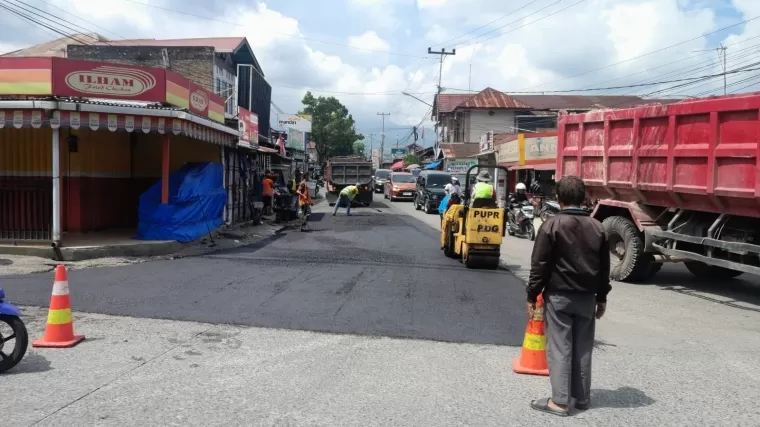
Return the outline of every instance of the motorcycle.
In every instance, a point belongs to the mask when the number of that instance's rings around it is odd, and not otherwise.
[[[324,181],[320,178],[321,179],[317,179],[315,183],[315,189],[314,194],[315,198],[318,194],[320,188],[324,187]]]
[[[297,196],[292,195],[286,187],[277,187],[274,194],[273,201],[273,210],[275,213],[275,222],[277,223],[288,222],[294,220],[298,217]]]
[[[509,235],[512,236],[525,237],[532,241],[535,240],[535,229],[533,221],[534,219],[534,208],[531,203],[532,202],[526,200],[520,203],[514,204],[509,208],[507,230]]]
[[[19,309],[13,305],[4,301],[5,297],[5,291],[0,287],[0,373],[7,371],[17,365],[22,359],[26,352],[28,344],[28,335],[26,327],[20,317],[21,313]],[[4,328],[5,324],[11,329],[10,335]],[[13,342],[13,347],[7,348],[9,342]]]
[[[556,215],[561,209],[560,208],[559,203],[549,200],[543,200],[541,209],[539,212],[539,217],[543,223],[549,218]]]

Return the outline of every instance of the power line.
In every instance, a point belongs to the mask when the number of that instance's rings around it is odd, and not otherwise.
[[[461,48],[483,43],[492,39],[500,37],[526,27],[532,24],[557,14],[586,1],[587,0],[580,0],[570,5],[549,14],[510,30],[493,36],[488,38],[479,40],[469,44],[463,44],[483,36],[499,30],[500,29],[521,21],[526,18],[557,4],[565,0],[558,0],[549,5],[519,19],[509,23],[503,26],[465,41],[458,45],[457,48]]]
[[[568,77],[545,83],[525,87],[529,88],[541,86],[571,79],[609,68],[638,59],[676,47],[705,37],[711,35],[742,25],[760,18],[760,16],[755,16],[755,17],[730,25],[708,33],[705,33],[699,36],[686,40],[658,49],[621,61]]]
[[[375,49],[357,47],[351,45],[315,39],[298,35],[283,33],[275,31],[270,31],[270,32],[287,37],[296,38],[312,42],[343,47],[346,48],[358,50],[385,54],[397,56],[419,58],[422,56],[395,52],[391,52]],[[250,24],[244,24],[236,22],[232,22],[210,17],[195,14],[178,10],[150,4],[134,0],[121,0],[143,6],[192,17],[196,18],[225,24],[248,28],[250,28]]]
[[[487,23],[479,27],[469,31],[459,36],[449,40],[439,43],[435,44],[434,46],[442,46],[447,45],[451,42],[455,40],[459,39],[466,35],[473,33],[507,17],[541,0],[532,0],[526,4],[508,13],[503,15],[498,18]],[[480,37],[479,35],[475,37]]]
[[[5,2],[5,4],[0,4],[0,8],[4,9],[21,18],[29,22],[41,27],[46,28],[66,38],[69,38],[83,44],[87,45],[90,44],[81,40],[77,39],[72,35],[67,34],[63,32],[58,28],[54,27],[49,24],[45,22],[41,22],[33,17],[31,17],[23,11],[19,11],[19,6]],[[48,18],[47,21],[51,21]]]

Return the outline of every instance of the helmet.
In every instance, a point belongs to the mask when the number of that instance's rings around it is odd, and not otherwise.
[[[520,192],[524,192],[526,191],[526,187],[524,183],[518,183],[515,187],[515,191]]]
[[[459,181],[457,177],[456,176],[452,176],[451,178],[451,182],[454,183],[458,183]]]
[[[358,189],[361,185],[361,184],[357,182],[355,185]]]

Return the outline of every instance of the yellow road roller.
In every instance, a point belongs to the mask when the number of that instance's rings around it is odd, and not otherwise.
[[[495,169],[503,170],[505,178],[507,169],[501,166],[493,165],[475,165],[468,170],[465,181],[463,203],[451,206],[442,217],[441,226],[441,248],[447,257],[460,259],[467,268],[497,269],[499,264],[500,248],[505,234],[507,210],[499,207],[495,202],[490,206],[472,206],[470,186],[472,169],[482,170]]]

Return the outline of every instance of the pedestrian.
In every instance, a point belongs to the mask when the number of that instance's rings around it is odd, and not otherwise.
[[[356,196],[359,192],[359,185],[358,183],[355,185],[350,185],[344,188],[339,194],[338,200],[336,201],[333,213],[332,215],[335,216],[338,210],[341,205],[346,205],[346,215],[351,216],[350,210],[352,202]]]
[[[561,211],[542,224],[537,233],[532,254],[530,275],[527,290],[527,305],[529,317],[536,308],[537,296],[544,294],[547,343],[547,354],[552,392],[551,397],[532,401],[531,408],[560,416],[568,416],[571,399],[575,401],[575,408],[582,410],[588,409],[590,402],[592,355],[595,333],[595,321],[605,315],[607,296],[611,289],[609,276],[610,258],[607,238],[600,222],[590,217],[588,213],[580,207],[585,199],[585,185],[579,177],[565,176],[557,184],[557,195]]]
[[[303,220],[302,220],[300,229],[303,231],[306,229],[308,221],[308,217],[311,213],[311,207],[313,203],[308,186],[307,181],[307,177],[304,175],[300,184],[297,191],[298,195],[298,202],[301,212]]]
[[[271,175],[271,171],[267,170],[265,173],[264,178],[262,182],[262,200],[264,207],[264,215],[271,215],[272,211],[272,203],[274,192],[274,181]]]

